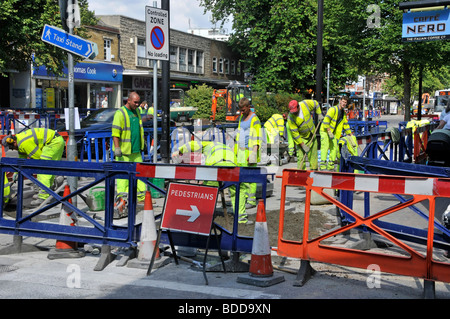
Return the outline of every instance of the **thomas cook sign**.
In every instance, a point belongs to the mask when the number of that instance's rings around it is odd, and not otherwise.
[[[441,40],[450,39],[450,19],[449,17],[450,9],[447,9],[431,11],[409,12],[403,14],[402,39],[404,41],[422,41]]]

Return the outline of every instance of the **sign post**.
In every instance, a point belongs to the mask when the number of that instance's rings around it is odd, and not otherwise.
[[[157,76],[158,72],[157,64],[158,60],[167,61],[169,60],[169,14],[167,10],[157,9],[155,1],[154,7],[148,6],[145,7],[146,13],[146,57],[153,60],[153,92],[154,96],[153,101],[154,110],[153,123],[153,132],[154,145],[153,162],[157,163],[157,147],[158,143],[157,138],[157,101],[158,97],[157,90]]]

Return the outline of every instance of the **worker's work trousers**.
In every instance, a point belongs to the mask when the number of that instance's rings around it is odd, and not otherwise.
[[[306,168],[306,156],[308,157],[309,165],[309,169],[312,170],[317,170],[318,168],[318,145],[316,137],[314,136],[309,140],[305,143],[311,148],[305,157],[305,152],[299,144],[296,144],[297,162],[297,168],[300,169],[305,170]]]
[[[246,223],[248,219],[245,206],[246,201],[246,197],[245,188],[243,191],[242,187],[242,183],[241,185],[239,195],[239,200],[238,219],[238,223]],[[236,210],[236,187],[233,185],[228,188],[230,194],[231,204],[232,202],[233,214]],[[208,181],[204,183],[204,185],[209,186],[219,187],[219,183],[217,182],[212,181]]]
[[[335,164],[337,160],[339,150],[336,137],[330,138],[326,132],[320,132],[321,142],[321,151],[320,170],[335,170]],[[328,156],[328,151],[330,152]]]
[[[123,155],[120,157],[116,157],[117,162],[118,161],[129,162],[142,162],[142,157],[141,153],[132,153],[129,155]],[[128,195],[129,189],[129,180],[127,179],[118,179],[117,182],[117,194],[122,195],[127,194],[124,196]],[[140,180],[138,180],[137,183],[137,197],[138,201],[143,201],[145,198],[145,193],[147,189],[146,184]]]
[[[65,142],[62,136],[57,135],[47,144],[43,146],[42,152],[40,158],[42,160],[53,160],[57,161],[61,160],[65,145]],[[52,187],[55,176],[46,174],[38,174],[36,179],[48,188]],[[45,200],[50,196],[45,190],[41,189],[39,191],[38,197]]]
[[[256,196],[257,184],[255,183],[241,183],[240,188],[240,193],[246,193],[247,203],[256,206]],[[249,150],[247,149],[243,150],[239,148],[237,155],[237,160],[238,166],[243,167],[256,167],[258,163],[250,163],[248,162],[249,154]]]

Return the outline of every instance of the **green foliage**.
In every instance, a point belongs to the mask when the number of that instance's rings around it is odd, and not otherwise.
[[[440,83],[449,83],[435,73],[450,62],[450,41],[402,42],[402,12],[398,5],[403,0],[376,0],[369,2],[365,0],[325,0],[324,5],[323,65],[331,64],[330,92],[338,92],[347,82],[355,81],[358,75],[389,75],[401,89],[400,93],[408,102],[412,88],[416,87],[418,68],[423,68],[425,75],[438,79]],[[281,0],[242,0],[238,1],[216,0],[199,0],[206,10],[212,11],[214,20],[221,21],[232,15],[234,33],[230,42],[243,56],[247,72],[252,73],[254,81],[253,86],[255,91],[284,92],[298,92],[303,93],[310,88],[315,89],[315,73],[317,26],[317,2],[312,0],[301,1]],[[379,22],[375,21],[374,7],[379,8]],[[433,85],[424,81],[430,89]],[[439,74],[448,74],[448,70]]]
[[[187,98],[185,102],[187,106],[195,107],[198,109],[193,116],[194,119],[209,119],[212,114],[211,108],[212,106],[212,97],[214,89],[205,84],[200,85],[191,86],[187,93]],[[225,102],[223,99],[219,98],[218,102],[216,118],[217,121],[223,121],[225,118],[225,110],[224,106]]]
[[[63,64],[67,59],[67,53],[53,45],[44,43],[41,39],[42,31],[45,24],[62,28],[60,17],[58,0],[37,0],[33,1],[21,0],[2,0],[0,15],[0,74],[5,74],[11,69],[22,71],[26,70],[32,61],[34,55],[34,65],[38,66],[45,65],[57,75],[62,75]],[[88,24],[95,24],[96,20],[88,9],[87,0],[80,0],[80,13],[83,23]],[[81,27],[74,30],[74,34],[86,38],[87,33],[85,29]],[[80,58],[74,57],[74,63],[78,62]]]

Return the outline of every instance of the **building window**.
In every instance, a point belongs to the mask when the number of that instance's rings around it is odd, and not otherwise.
[[[204,74],[203,73],[203,52],[201,51],[197,51],[196,60],[196,73]]]
[[[188,51],[184,48],[179,48],[179,71],[185,72],[187,71],[186,64],[186,51]]]
[[[170,69],[173,70],[178,70],[178,64],[177,59],[178,47],[172,46],[170,46]]]
[[[144,39],[137,39],[137,65],[140,66],[148,67],[148,60],[146,57],[146,44]]]
[[[195,61],[195,50],[188,49],[188,72],[194,73],[195,71],[195,67],[194,63]]]
[[[223,59],[221,58],[219,58],[219,73],[223,73],[224,69],[222,68],[224,67],[223,64]]]
[[[231,62],[231,75],[235,75],[236,73],[236,62],[237,61],[233,60]]]
[[[107,61],[111,61],[111,40],[109,39],[104,39],[104,60]]]
[[[225,71],[224,73],[228,75],[230,74],[230,66],[229,59],[224,59],[224,63]]]
[[[215,57],[213,57],[212,62],[212,72],[217,73],[217,58]]]

